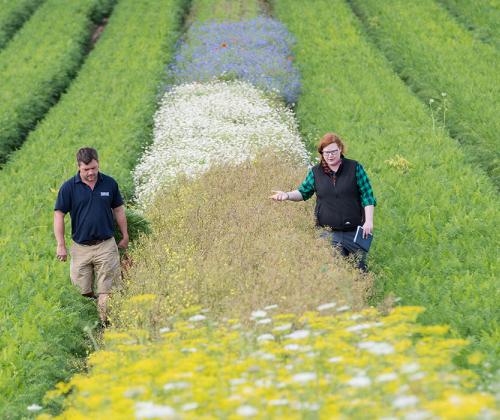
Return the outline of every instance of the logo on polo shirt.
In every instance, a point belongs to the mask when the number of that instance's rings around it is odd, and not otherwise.
[[[109,197],[109,192],[101,192],[101,196],[105,196]]]

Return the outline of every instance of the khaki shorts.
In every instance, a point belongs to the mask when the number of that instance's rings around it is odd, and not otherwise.
[[[82,294],[93,293],[93,283],[95,278],[97,294],[106,294],[111,292],[113,285],[118,285],[121,278],[120,259],[116,242],[113,237],[99,244],[90,246],[83,245],[73,242],[71,248],[70,276],[72,283],[80,288]]]

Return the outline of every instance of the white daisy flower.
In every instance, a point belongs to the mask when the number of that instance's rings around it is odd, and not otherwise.
[[[157,405],[152,402],[137,402],[135,405],[135,417],[138,419],[142,419],[164,417],[174,417],[176,414],[175,410],[172,407],[164,405]]]
[[[266,148],[270,148],[277,153],[306,163],[308,154],[300,138],[293,112],[284,106],[271,101],[259,90],[247,82],[237,81],[214,81],[206,83],[192,83],[180,85],[165,93],[155,117],[154,138],[152,144],[146,149],[133,173],[137,202],[145,208],[153,199],[156,193],[164,186],[170,185],[178,175],[183,174],[191,177],[202,174],[215,165],[230,163],[236,165],[254,157]]]
[[[327,303],[319,305],[317,308],[318,311],[323,311],[334,308],[336,305],[336,303],[334,302],[329,302],[331,303]]]
[[[297,330],[285,336],[286,339],[297,340],[303,339],[309,337],[310,333],[310,331],[306,330]]]

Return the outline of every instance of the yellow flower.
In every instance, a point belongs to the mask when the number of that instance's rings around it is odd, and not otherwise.
[[[423,406],[432,412],[437,416],[449,419],[454,419],[477,418],[480,413],[486,409],[491,409],[492,411],[495,407],[495,399],[490,395],[476,393],[469,395],[457,393],[447,392],[441,400],[429,402]]]
[[[419,326],[416,328],[416,332],[425,335],[436,335],[441,336],[446,335],[449,331],[449,326],[445,325],[434,325],[432,326]]]
[[[154,300],[157,296],[154,294],[144,294],[140,295],[132,296],[128,301],[128,302],[133,303],[141,303],[150,302]]]
[[[148,330],[139,329],[110,331],[104,341],[105,349],[95,353],[89,359],[90,373],[75,376],[68,385],[63,383],[46,395],[62,396],[74,386],[74,391],[67,396],[65,410],[59,418],[129,418],[134,416],[135,404],[139,400],[172,407],[183,418],[214,418],[237,418],[238,407],[251,406],[257,410],[258,416],[288,419],[308,417],[312,413],[326,418],[399,416],[406,414],[389,404],[402,389],[408,389],[419,402],[419,409],[425,409],[431,416],[449,418],[477,417],[482,409],[494,410],[494,397],[474,391],[479,378],[473,371],[454,367],[452,357],[467,341],[443,338],[448,328],[441,326],[420,326],[413,321],[423,309],[416,307],[400,307],[384,318],[373,310],[329,316],[309,311],[300,321],[292,314],[274,315],[275,323],[251,328],[230,329],[239,321],[215,324],[208,319],[202,323],[179,320],[171,325],[173,332],[162,334],[157,341],[151,341]],[[389,354],[374,354],[366,350],[366,342],[386,343],[395,349]],[[263,333],[275,335],[272,341],[258,342],[257,337]],[[199,314],[200,307],[184,310],[183,317]],[[483,355],[477,352],[470,355],[470,361],[480,363]],[[272,330],[281,324],[287,327],[281,332]],[[125,344],[130,338],[142,344]],[[347,328],[360,325],[364,328],[353,330]]]
[[[472,353],[467,357],[468,364],[469,363],[473,365],[477,365],[481,363],[484,358],[484,356],[481,352],[477,351],[476,351]]]
[[[91,354],[88,360],[89,365],[91,366],[95,366],[106,363],[104,364],[110,365],[115,364],[119,356],[118,354],[112,351],[106,351],[102,350]]]
[[[106,343],[122,342],[126,342],[132,340],[132,338],[128,333],[114,330],[106,331],[104,335],[104,339]]]

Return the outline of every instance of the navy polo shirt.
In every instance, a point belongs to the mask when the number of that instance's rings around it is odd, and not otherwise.
[[[55,210],[59,210],[65,214],[69,212],[71,217],[72,239],[78,243],[82,243],[93,240],[105,240],[111,238],[114,234],[114,222],[112,209],[123,205],[123,200],[120,193],[117,182],[111,177],[99,172],[96,183],[93,190],[82,181],[79,173],[65,182],[61,187],[59,191],[55,206]]]

